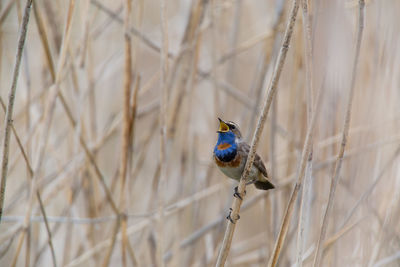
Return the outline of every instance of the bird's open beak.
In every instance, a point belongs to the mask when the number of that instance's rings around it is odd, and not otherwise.
[[[217,132],[220,133],[228,132],[229,131],[229,127],[222,119],[218,118],[218,119],[220,123],[219,128]]]

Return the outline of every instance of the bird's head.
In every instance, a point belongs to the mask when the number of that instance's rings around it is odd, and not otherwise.
[[[218,138],[217,143],[214,148],[214,153],[216,157],[220,160],[225,161],[230,161],[236,156],[237,152],[238,142],[241,138],[241,134],[236,124],[232,122],[226,122],[219,118],[219,128],[217,132],[218,134]]]
[[[242,136],[238,127],[235,123],[230,121],[226,122],[219,118],[218,118],[220,125],[219,123],[219,128],[217,132],[219,134],[219,138],[228,139],[233,139],[233,140],[242,138]]]

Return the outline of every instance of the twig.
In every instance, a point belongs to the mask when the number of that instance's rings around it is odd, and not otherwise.
[[[331,210],[333,206],[334,198],[336,187],[339,180],[339,174],[341,169],[345,147],[347,143],[348,136],[351,116],[351,111],[354,93],[356,78],[358,64],[363,31],[364,25],[364,10],[365,4],[364,0],[359,0],[359,14],[358,29],[357,40],[352,72],[351,83],[350,87],[348,100],[346,113],[343,127],[340,150],[337,158],[332,176],[330,191],[328,201],[323,220],[319,237],[315,256],[313,266],[320,266],[322,258],[322,245],[324,241],[326,234],[329,218],[331,214]]]
[[[165,215],[164,203],[165,199],[165,191],[167,175],[167,150],[167,133],[168,125],[167,127],[168,119],[167,113],[168,97],[168,86],[167,82],[168,72],[168,54],[169,44],[168,35],[167,2],[166,0],[160,0],[160,13],[161,23],[162,43],[160,59],[160,72],[161,70],[160,88],[161,92],[160,97],[160,111],[159,115],[160,127],[160,153],[159,157],[160,163],[160,177],[157,190],[158,211],[160,215],[160,219],[158,220],[156,228],[157,234],[157,238],[156,255],[157,265],[161,267],[164,266],[164,262],[162,258],[164,247],[164,232],[163,219]]]
[[[46,60],[48,65],[49,65],[49,70],[53,81],[55,81],[55,69],[53,61],[51,57],[50,47],[48,42],[43,42],[43,40],[47,40],[47,33],[46,33],[39,5],[35,4],[33,8],[35,18],[38,29],[39,34],[42,41],[43,47],[45,51]]]
[[[128,171],[128,162],[130,159],[130,149],[132,140],[131,137],[131,130],[133,127],[134,118],[132,118],[131,104],[132,78],[132,56],[131,37],[128,33],[130,25],[132,5],[131,0],[126,0],[125,3],[124,40],[125,38],[125,59],[124,86],[123,120],[122,142],[121,155],[121,162],[120,173],[121,177],[120,202],[120,211],[126,213],[126,192],[127,194],[126,182]],[[126,255],[126,251],[129,244],[129,240],[127,234],[127,215],[121,215],[122,245],[122,266],[127,267]],[[136,92],[138,86],[136,86]]]
[[[308,4],[308,0],[301,0],[304,43],[305,49],[305,62],[306,80],[307,110],[307,123],[310,124],[312,119],[313,109],[313,95],[314,91],[313,86],[313,64],[312,60],[313,52],[311,32],[312,34]],[[309,215],[310,207],[310,198],[312,183],[313,159],[313,144],[311,144],[310,153],[307,162],[305,174],[305,178],[300,199],[300,205],[297,238],[297,267],[302,267],[302,262],[303,248],[306,241],[305,232],[305,227],[306,219]]]
[[[244,193],[247,179],[254,160],[259,140],[274,96],[277,89],[277,87],[286,57],[294,27],[298,9],[298,0],[294,0],[285,32],[282,44],[272,78],[268,88],[268,93],[266,97],[264,105],[258,121],[257,127],[253,136],[250,150],[242,176],[238,187],[238,191],[241,196],[244,196]],[[229,252],[235,228],[235,223],[238,219],[240,208],[242,201],[240,198],[235,198],[232,205],[232,214],[231,212],[232,222],[228,222],[223,242],[217,260],[216,266],[224,266]]]
[[[273,254],[270,259],[268,266],[275,266],[278,260],[281,249],[287,233],[291,217],[293,215],[294,205],[296,201],[298,194],[304,179],[306,166],[310,153],[311,145],[312,137],[311,139],[313,129],[315,125],[322,94],[321,89],[318,94],[319,94],[317,103],[317,107],[316,107],[312,117],[311,123],[308,128],[301,159],[300,169],[297,175],[297,181],[291,195],[284,217],[278,237],[276,241],[274,249]]]
[[[26,38],[32,2],[32,0],[27,0],[24,13],[18,42],[16,58],[13,74],[12,83],[9,94],[9,98],[6,115],[5,128],[5,133],[3,143],[2,168],[1,174],[0,195],[0,224],[3,211],[5,194],[7,174],[8,170],[8,163],[10,144],[10,138],[11,130],[13,122],[13,113],[15,97],[17,86],[18,79],[21,60]]]
[[[296,183],[291,194],[277,239],[274,248],[273,253],[270,259],[268,266],[272,267],[276,265],[288,230],[291,218],[293,214],[295,202],[296,202],[298,194],[302,186],[305,175],[305,171],[308,159],[310,155],[311,150],[313,130],[315,126],[322,100],[324,89],[324,81],[321,88],[318,92],[317,99],[311,121],[309,126],[307,130],[306,137],[304,144],[299,167],[299,171],[297,172]]]

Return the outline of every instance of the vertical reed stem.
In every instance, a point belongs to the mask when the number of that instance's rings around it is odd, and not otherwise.
[[[161,14],[161,21],[162,43],[160,59],[161,59],[160,65],[161,71],[161,83],[160,90],[161,88],[160,101],[160,112],[159,116],[160,126],[160,178],[157,191],[158,205],[158,209],[160,216],[160,218],[157,224],[157,262],[160,267],[164,266],[163,253],[164,255],[164,228],[163,224],[164,212],[164,197],[167,175],[167,160],[166,156],[167,142],[167,123],[168,119],[167,115],[168,89],[167,81],[168,71],[168,40],[167,1],[165,0],[160,0]]]
[[[10,145],[10,138],[11,130],[13,122],[13,114],[15,98],[20,67],[21,60],[26,38],[32,3],[32,0],[27,0],[22,21],[19,37],[17,49],[16,59],[14,67],[11,88],[10,88],[8,104],[6,113],[5,128],[5,132],[3,142],[2,168],[1,172],[0,195],[0,224],[3,213],[5,194],[7,176]]]
[[[359,13],[358,28],[356,45],[354,58],[353,63],[351,82],[348,99],[342,134],[340,150],[336,161],[333,173],[331,179],[331,184],[328,202],[325,212],[317,245],[317,249],[315,255],[313,266],[320,266],[322,259],[322,246],[325,240],[328,223],[331,212],[333,205],[335,192],[337,184],[339,180],[339,174],[341,169],[344,153],[348,138],[350,123],[351,115],[351,111],[353,100],[355,84],[361,44],[364,25],[364,10],[365,4],[364,0],[359,0]]]
[[[238,188],[238,193],[243,197],[248,176],[255,157],[256,151],[259,141],[272,101],[277,89],[280,76],[283,68],[290,42],[294,27],[299,6],[299,0],[293,0],[290,16],[288,21],[283,39],[283,41],[277,60],[271,81],[268,87],[268,93],[266,96],[263,108],[259,116],[257,127],[254,133],[249,153],[244,170],[241,177]],[[235,224],[239,217],[239,213],[242,202],[240,198],[235,198],[232,205],[232,213],[231,211],[232,222],[228,222],[223,241],[217,260],[216,266],[224,266],[229,252],[235,228],[236,224]]]
[[[310,18],[308,4],[308,0],[301,0],[303,24],[303,32],[305,48],[305,62],[306,80],[307,110],[307,121],[308,125],[311,123],[313,111],[313,95],[314,91],[313,86],[313,74],[312,54],[313,54]],[[304,183],[302,187],[302,192],[300,198],[300,206],[297,237],[297,267],[302,267],[303,250],[304,244],[306,242],[305,231],[305,223],[310,209],[309,204],[312,182],[313,149],[312,140],[311,142],[310,154],[307,161]]]

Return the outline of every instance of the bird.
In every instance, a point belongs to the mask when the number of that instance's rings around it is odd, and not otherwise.
[[[243,140],[242,135],[237,124],[231,121],[226,122],[219,118],[218,117],[219,122],[218,135],[218,139],[213,152],[214,161],[220,170],[227,176],[239,182],[244,169],[248,155],[251,147]],[[248,181],[246,185],[254,184],[257,189],[266,190],[276,188],[270,180],[265,166],[260,156],[256,154],[253,164],[249,173]],[[238,194],[238,190],[236,186],[234,196],[240,198],[242,197]]]

